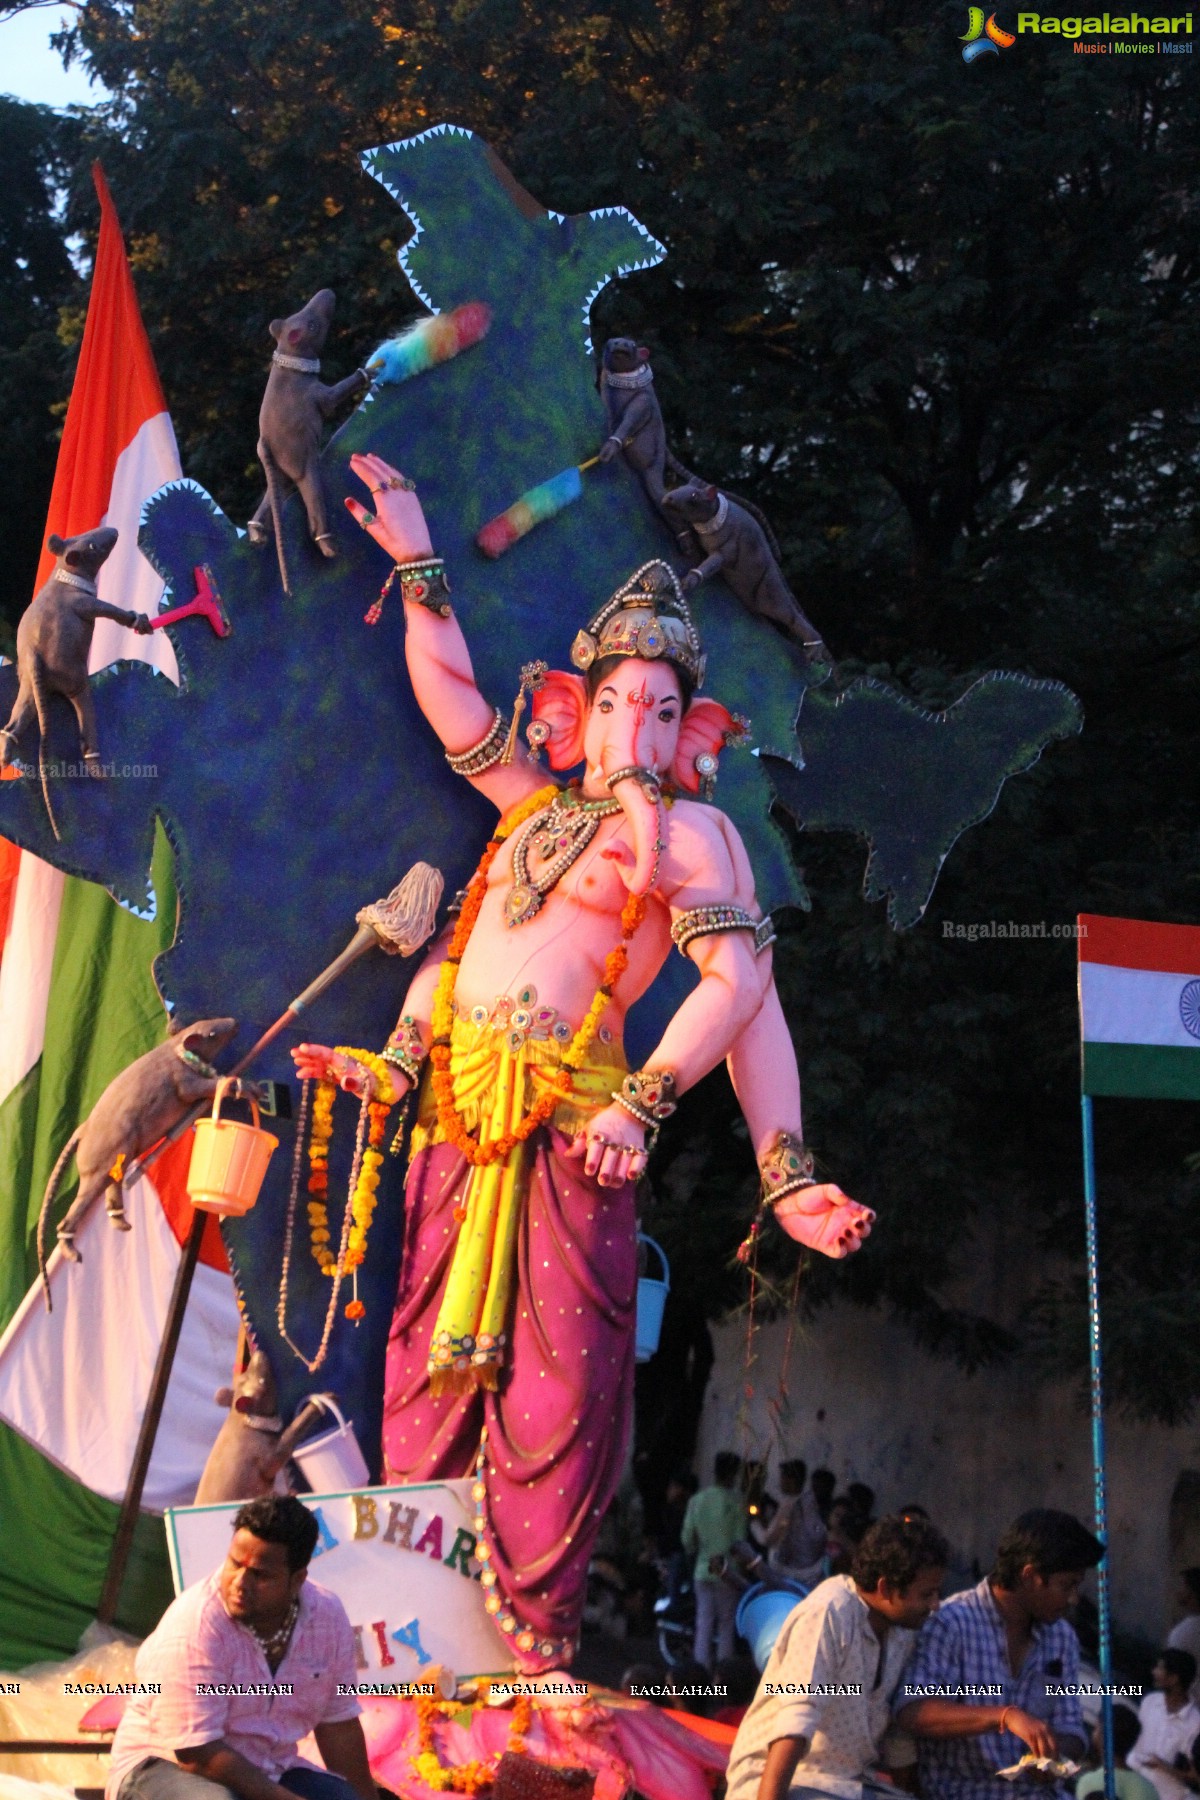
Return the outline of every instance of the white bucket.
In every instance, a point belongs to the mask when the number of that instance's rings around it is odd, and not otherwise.
[[[347,1421],[332,1396],[316,1394],[308,1397],[306,1404],[316,1404],[333,1414],[338,1422],[337,1426],[298,1445],[292,1454],[314,1493],[337,1493],[361,1489],[370,1484],[369,1472],[356,1438],[352,1422]]]
[[[642,1364],[653,1357],[658,1348],[664,1311],[669,1288],[669,1265],[661,1246],[647,1235],[639,1233],[638,1241],[649,1246],[657,1253],[662,1265],[662,1279],[657,1279],[646,1276],[639,1278],[637,1289],[636,1335],[635,1361]]]

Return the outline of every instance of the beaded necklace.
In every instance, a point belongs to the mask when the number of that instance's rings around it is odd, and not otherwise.
[[[269,1664],[274,1668],[281,1659],[292,1634],[298,1616],[299,1606],[298,1599],[293,1598],[283,1622],[276,1632],[265,1637],[252,1625],[246,1622],[246,1628],[258,1644]]]
[[[510,929],[529,920],[540,911],[545,895],[559,882],[593,840],[603,818],[622,812],[621,804],[614,799],[586,802],[571,794],[559,793],[547,809],[531,818],[514,845],[512,867],[514,881],[505,902],[505,920]],[[544,858],[551,858],[537,876],[529,876],[528,859],[531,848]]]
[[[548,1121],[559,1103],[569,1098],[572,1091],[571,1071],[580,1068],[617,984],[628,965],[628,945],[645,918],[646,895],[628,896],[621,914],[622,937],[618,945],[607,955],[601,982],[577,1033],[562,1054],[562,1067],[548,1079],[541,1097],[512,1131],[484,1145],[470,1136],[456,1110],[451,1062],[451,1036],[454,1016],[453,1003],[460,963],[486,897],[489,869],[507,838],[526,821],[536,818],[562,790],[550,785],[533,794],[501,819],[470,883],[440,973],[432,1008],[431,1079],[441,1134],[476,1168],[507,1157],[516,1144],[525,1142]]]
[[[336,1085],[328,1080],[318,1083],[313,1111],[313,1131],[309,1150],[308,1211],[312,1253],[322,1272],[333,1280],[321,1338],[315,1356],[310,1359],[289,1336],[286,1323],[290,1276],[311,1085],[307,1079],[302,1085],[301,1105],[297,1123],[276,1318],[280,1337],[312,1374],[321,1367],[327,1354],[343,1279],[347,1272],[352,1273],[353,1297],[344,1310],[347,1317],[357,1323],[365,1314],[365,1306],[358,1296],[357,1270],[364,1259],[382,1158],[379,1149],[391,1104],[374,1101],[366,1093],[361,1101],[348,1194],[336,1255],[328,1248],[330,1237],[326,1207],[328,1188],[328,1147],[332,1132],[332,1111]],[[387,1069],[382,1059],[358,1050],[349,1053],[364,1063]]]

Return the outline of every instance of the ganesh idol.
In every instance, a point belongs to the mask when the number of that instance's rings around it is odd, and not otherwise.
[[[765,1195],[789,1234],[834,1257],[858,1248],[874,1214],[817,1180],[803,1139],[797,1063],[772,976],[771,929],[756,900],[748,857],[730,819],[699,797],[737,723],[723,705],[699,693],[705,670],[701,645],[678,578],[662,560],[639,567],[574,638],[571,673],[528,664],[530,754],[479,689],[414,487],[377,456],[353,457],[374,509],[348,500],[349,510],[396,562],[406,618],[406,656],[416,699],[455,770],[496,806],[498,822],[458,911],[414,978],[390,1042],[368,1063],[311,1043],[293,1052],[300,1074],[388,1100],[419,1090],[406,1191],[405,1245],[385,1372],[384,1480],[405,1483],[472,1476],[484,1601],[526,1672],[564,1665],[575,1650],[591,1547],[622,1474],[632,1417],[636,1286],[635,1188],[661,1125],[687,1090],[725,1060],[756,1151]],[[643,1068],[629,1069],[623,1050],[623,1019],[674,950],[690,958],[700,975]]]

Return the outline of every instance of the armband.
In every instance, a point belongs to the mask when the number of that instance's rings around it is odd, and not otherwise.
[[[507,728],[501,710],[495,709],[493,721],[484,737],[474,746],[460,753],[446,753],[446,760],[453,772],[468,777],[477,777],[503,760]]]
[[[741,930],[749,931],[754,937],[756,954],[775,938],[769,918],[759,921],[753,918],[747,910],[739,906],[718,903],[699,906],[681,913],[671,926],[671,939],[682,954],[686,955],[689,944],[699,937]],[[770,928],[770,935],[760,945],[759,934],[763,924]]]

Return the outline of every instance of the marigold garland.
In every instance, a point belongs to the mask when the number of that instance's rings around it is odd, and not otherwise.
[[[418,1752],[410,1758],[411,1765],[421,1780],[434,1791],[480,1795],[493,1785],[500,1759],[474,1760],[449,1768],[440,1761],[434,1737],[434,1727],[439,1717],[450,1715],[461,1709],[457,1702],[444,1703],[429,1694],[416,1697]],[[508,1752],[526,1754],[526,1737],[532,1721],[533,1708],[531,1696],[523,1695],[517,1698],[513,1708],[506,1748]]]
[[[339,1272],[339,1258],[332,1248],[327,1209],[329,1144],[333,1133],[333,1106],[337,1088],[335,1083],[325,1079],[318,1084],[313,1104],[312,1129],[308,1152],[310,1172],[307,1187],[311,1198],[307,1204],[311,1252],[323,1274],[333,1279]],[[368,1236],[375,1209],[383,1157],[380,1150],[392,1101],[372,1100],[367,1102],[368,1126],[367,1141],[359,1161],[349,1203],[351,1223],[341,1267],[343,1273],[356,1271],[365,1259]],[[391,1089],[389,1070],[383,1059],[368,1052],[340,1046],[334,1054],[352,1057],[385,1084],[385,1092]],[[365,1316],[365,1307],[356,1294],[344,1310],[347,1317],[357,1321]]]
[[[323,1080],[318,1083],[313,1100],[311,1134],[308,1150],[309,1170],[307,1190],[311,1197],[306,1207],[310,1226],[311,1253],[324,1274],[332,1274],[336,1268],[336,1257],[329,1248],[330,1238],[327,1209],[329,1145],[333,1130],[333,1106],[337,1085],[331,1081]]]
[[[431,1079],[441,1134],[475,1167],[506,1158],[518,1143],[523,1143],[548,1122],[557,1106],[572,1095],[571,1071],[580,1068],[617,985],[628,966],[628,945],[646,916],[646,895],[630,895],[621,911],[622,940],[606,958],[601,982],[576,1034],[561,1056],[562,1067],[547,1079],[543,1093],[513,1131],[482,1145],[466,1131],[455,1106],[451,1058],[452,1004],[462,957],[483,905],[490,868],[505,841],[519,826],[545,808],[560,791],[554,784],[537,791],[502,818],[469,885],[440,973],[432,1008]]]

